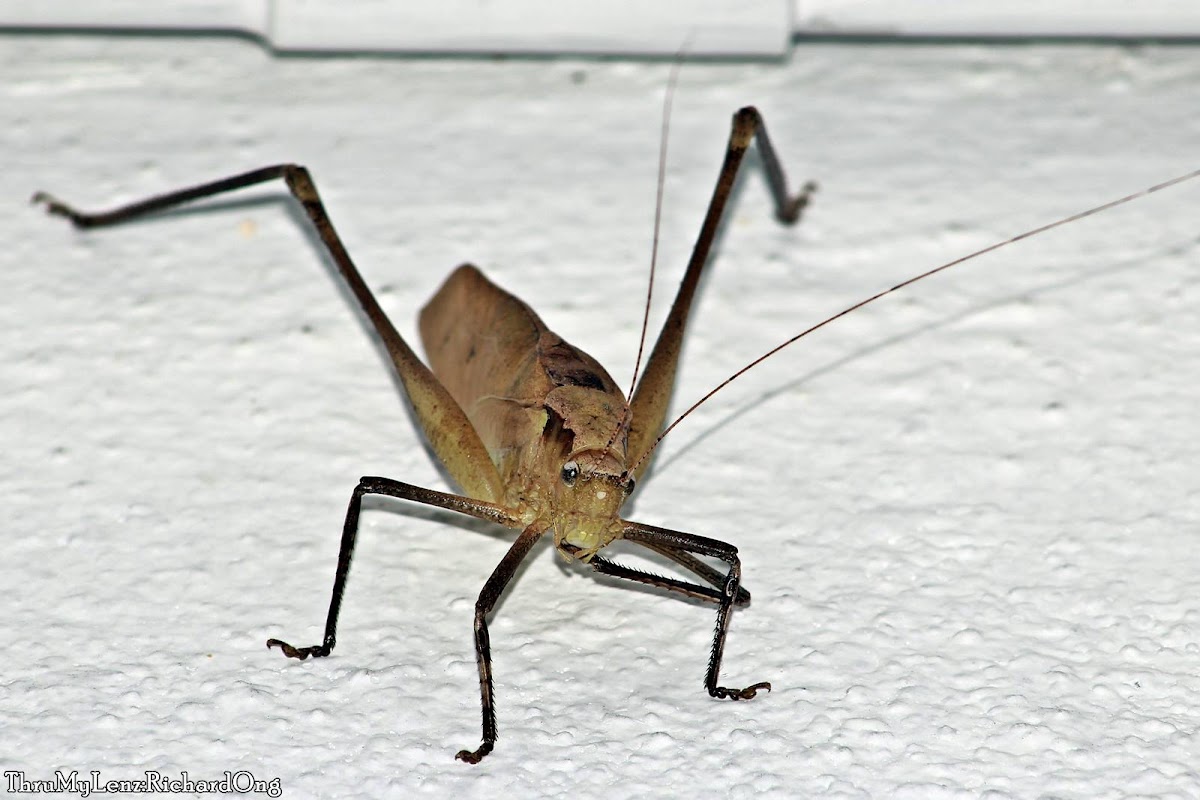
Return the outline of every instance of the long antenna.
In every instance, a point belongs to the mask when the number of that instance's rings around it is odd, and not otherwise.
[[[695,402],[669,424],[628,471],[631,475],[678,424],[725,387],[744,374],[767,359],[801,339],[832,322],[889,294],[943,271],[983,255],[1050,230],[1100,213],[1200,176],[1200,168],[1188,173],[1022,233],[968,254],[917,275],[865,299],[829,317],[774,347],[735,372]]]
[[[677,87],[683,58],[691,39],[690,35],[677,53],[670,71],[663,103],[656,188],[656,197],[650,265],[639,344],[629,391],[626,396],[632,397],[636,388],[647,336],[649,318],[659,247],[671,113],[674,95]],[[611,447],[626,424],[630,412],[627,406],[605,449]]]
[[[636,386],[648,331],[648,322],[657,263],[661,226],[671,111],[675,92],[677,87],[684,51],[681,49],[672,65],[664,98],[660,134],[660,140],[656,190],[656,198],[650,266],[639,345],[628,396],[632,397]]]

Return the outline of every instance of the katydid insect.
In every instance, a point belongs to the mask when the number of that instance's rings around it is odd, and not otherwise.
[[[748,106],[735,115],[724,164],[690,262],[659,341],[629,402],[600,363],[549,331],[529,307],[490,282],[472,265],[459,266],[421,313],[420,330],[431,365],[426,367],[390,322],[342,245],[307,169],[294,164],[275,165],[138,202],[105,213],[83,214],[42,193],[33,199],[82,228],[111,225],[202,198],[282,178],[305,212],[389,353],[430,447],[465,494],[447,494],[380,477],[364,477],[354,489],[345,521],[332,596],[322,644],[300,647],[272,638],[267,644],[296,659],[327,656],[336,645],[337,621],[357,535],[362,497],[368,494],[386,495],[452,510],[522,531],[480,591],[473,622],[482,702],[482,743],[475,751],[458,751],[457,758],[475,764],[494,749],[497,733],[487,617],[524,558],[545,532],[553,531],[555,548],[568,559],[579,559],[600,573],[644,583],[717,604],[717,621],[705,681],[707,692],[716,698],[749,699],[771,685],[763,681],[738,689],[719,685],[719,672],[732,606],[749,604],[750,594],[740,586],[740,564],[735,546],[700,536],[622,520],[618,512],[645,470],[665,418],[689,310],[739,167],[751,142],[757,142],[780,221],[794,223],[808,202],[813,185],[792,196],[758,111]],[[658,576],[608,560],[596,554],[618,538],[638,544],[678,564],[709,585]],[[723,574],[696,556],[717,558],[729,567]]]
[[[744,155],[753,142],[757,145],[779,220],[794,224],[811,198],[812,185],[789,195],[784,174],[757,110],[745,107],[735,114],[724,162],[686,272],[646,369],[628,401],[599,363],[549,331],[528,306],[500,289],[469,264],[455,271],[421,313],[420,330],[431,365],[427,368],[391,324],[342,245],[306,168],[289,164],[271,166],[94,214],[82,213],[42,193],[33,199],[82,228],[108,226],[203,198],[282,178],[303,208],[347,284],[391,356],[416,417],[435,454],[464,493],[447,494],[380,477],[363,477],[353,491],[343,530],[331,602],[321,644],[299,647],[272,638],[266,644],[297,660],[330,655],[336,644],[337,623],[357,534],[362,497],[368,494],[386,495],[455,511],[522,531],[484,585],[475,607],[474,629],[482,705],[482,741],[478,749],[458,751],[457,758],[475,764],[494,749],[497,731],[487,618],[521,562],[545,533],[552,531],[556,549],[568,559],[578,559],[600,573],[646,584],[717,605],[717,619],[705,679],[707,693],[716,698],[751,699],[771,685],[761,681],[739,689],[720,685],[719,675],[732,607],[748,605],[751,595],[742,587],[739,554],[733,545],[696,535],[623,520],[618,514],[662,437],[698,405],[748,369],[816,329],[891,292],[988,251],[1200,175],[1198,171],[1042,227],[930,270],[858,303],[789,339],[731,376],[663,429],[690,307]],[[697,583],[652,574],[608,560],[599,552],[619,538],[650,550],[696,576]],[[702,557],[724,562],[724,572],[709,565]]]

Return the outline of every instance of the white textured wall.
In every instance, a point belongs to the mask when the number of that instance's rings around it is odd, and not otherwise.
[[[25,203],[36,188],[98,206],[285,159],[309,164],[349,247],[403,332],[451,266],[472,259],[625,381],[632,364],[649,242],[664,64],[272,58],[250,43],[220,39],[0,38],[0,320],[0,505],[7,520],[0,566],[0,764],[41,780],[64,768],[129,779],[148,769],[206,779],[235,768],[281,779],[287,796],[570,797],[1196,797],[1200,792],[1200,455],[1197,182],[966,265],[828,328],[726,391],[674,435],[638,495],[633,517],[736,542],[755,604],[735,617],[724,670],[730,684],[770,679],[776,690],[750,703],[716,703],[701,689],[712,610],[600,583],[539,548],[492,623],[501,739],[480,767],[454,762],[453,752],[478,743],[478,699],[469,625],[474,597],[510,537],[432,520],[426,511],[368,512],[333,658],[298,664],[264,648],[264,639],[319,640],[346,500],[359,475],[382,474],[441,488],[378,352],[286,204],[245,202],[281,187],[231,197],[225,207],[81,236]],[[789,65],[687,65],[678,92],[666,191],[661,299],[674,287],[715,176],[731,111],[757,103],[794,178],[818,178],[823,190],[801,228],[775,226],[759,178],[747,182],[696,316],[677,399],[689,401],[768,346],[871,292],[977,247],[1198,166],[1200,57],[1189,47],[802,45]]]

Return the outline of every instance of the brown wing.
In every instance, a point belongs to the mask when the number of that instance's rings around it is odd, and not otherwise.
[[[511,475],[513,457],[537,438],[546,423],[540,400],[552,387],[543,371],[537,368],[537,343],[546,326],[526,304],[493,284],[473,265],[463,265],[453,272],[419,315],[419,330],[433,372],[465,412],[506,481]]]
[[[465,412],[503,476],[508,479],[531,448],[535,448],[547,422],[545,407],[547,395],[560,386],[579,387],[618,399],[623,408],[623,397],[610,376],[595,360],[551,332],[527,304],[493,284],[473,265],[464,265],[455,270],[421,312],[418,327],[433,372]]]

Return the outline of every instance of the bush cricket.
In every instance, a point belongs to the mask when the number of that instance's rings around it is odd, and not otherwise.
[[[477,749],[458,751],[456,758],[475,764],[492,751],[498,738],[487,618],[521,563],[544,533],[552,532],[555,549],[568,560],[579,560],[599,573],[644,584],[717,605],[717,615],[704,688],[712,698],[747,700],[771,686],[763,680],[738,689],[721,685],[719,675],[732,607],[748,605],[751,595],[741,586],[741,566],[735,546],[710,538],[621,519],[619,513],[659,442],[680,420],[741,374],[809,333],[885,295],[982,254],[1200,175],[1198,170],[1019,235],[934,268],[861,301],[790,338],[734,373],[664,427],[682,342],[693,298],[746,151],[756,144],[779,221],[796,223],[816,188],[808,183],[793,195],[758,110],[748,106],[735,113],[723,163],[687,268],[656,344],[628,400],[600,364],[547,329],[530,307],[488,281],[473,265],[460,265],[421,311],[419,328],[430,366],[425,365],[389,321],[342,244],[306,167],[281,163],[96,213],[83,213],[40,192],[33,199],[80,228],[106,227],[211,196],[281,179],[301,205],[332,260],[389,353],[421,429],[434,452],[463,493],[443,493],[381,477],[363,477],[353,491],[343,529],[331,600],[321,644],[297,647],[276,638],[266,644],[297,660],[329,655],[336,645],[337,623],[357,535],[363,495],[378,494],[447,509],[521,531],[484,584],[474,608],[474,639],[481,691],[482,741]],[[694,575],[697,582],[657,575],[609,560],[599,552],[619,538],[643,547]],[[701,558],[724,562],[723,572]]]

